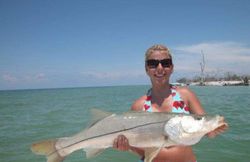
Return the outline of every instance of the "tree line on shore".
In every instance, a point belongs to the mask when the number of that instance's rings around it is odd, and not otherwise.
[[[242,75],[234,74],[227,72],[229,73],[224,74],[224,76],[208,75],[206,75],[202,80],[202,77],[200,76],[196,76],[192,78],[189,78],[183,77],[176,80],[179,84],[180,83],[189,84],[193,82],[200,82],[204,79],[205,82],[220,81],[244,81],[242,82],[246,83],[250,82],[248,80],[250,79],[250,75]]]

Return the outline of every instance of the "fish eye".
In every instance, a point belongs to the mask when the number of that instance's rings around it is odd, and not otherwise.
[[[200,116],[196,116],[195,119],[198,120],[202,120],[202,117]]]

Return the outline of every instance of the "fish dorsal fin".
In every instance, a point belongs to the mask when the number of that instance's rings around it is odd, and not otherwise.
[[[145,148],[145,157],[144,162],[149,162],[153,161],[153,160],[157,155],[161,149],[161,147],[157,148]]]
[[[103,111],[102,110],[93,108],[92,110],[91,108],[91,117],[92,115],[91,121],[89,125],[91,125],[88,127],[90,127],[99,121],[111,115],[112,115],[112,113]]]
[[[98,155],[104,151],[104,149],[97,149],[89,148],[85,148],[84,150],[86,153],[86,158],[88,159],[94,157]]]

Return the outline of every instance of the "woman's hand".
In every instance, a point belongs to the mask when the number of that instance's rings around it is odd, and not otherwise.
[[[128,151],[130,148],[129,142],[127,138],[123,135],[120,135],[114,140],[113,147],[114,148],[121,151]]]
[[[207,135],[209,138],[213,138],[220,134],[224,132],[228,129],[228,125],[226,122],[225,124],[212,131],[207,134]]]

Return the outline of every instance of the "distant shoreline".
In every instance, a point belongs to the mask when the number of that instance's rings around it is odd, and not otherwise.
[[[210,81],[204,82],[204,84],[202,86],[248,86],[250,85],[248,84],[245,84],[244,81],[240,81],[237,80],[233,81]],[[202,85],[201,84],[200,82],[192,82],[188,85],[191,85],[200,86]],[[248,80],[248,83],[250,82],[250,80]]]

